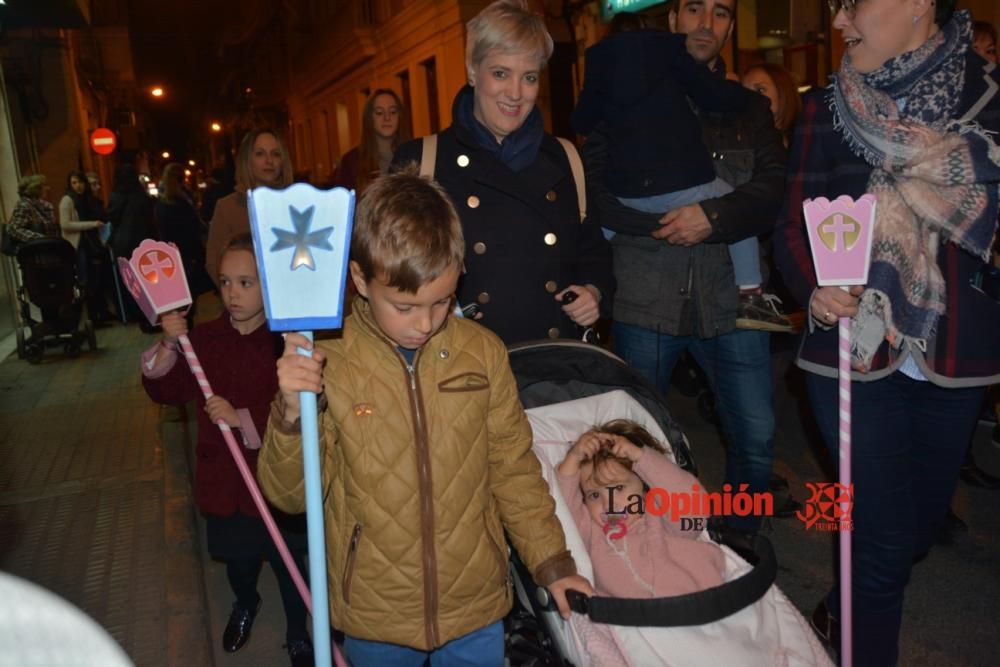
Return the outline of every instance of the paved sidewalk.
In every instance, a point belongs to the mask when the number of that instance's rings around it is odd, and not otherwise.
[[[138,379],[138,354],[154,340],[134,327],[116,326],[98,331],[100,349],[71,360],[58,350],[47,351],[43,363],[35,367],[12,355],[0,364],[0,535],[0,569],[42,585],[82,609],[104,627],[138,665],[211,665],[205,613],[205,596],[184,447],[165,445],[160,436],[161,409],[146,398]],[[164,434],[176,440],[183,423],[164,424]]]

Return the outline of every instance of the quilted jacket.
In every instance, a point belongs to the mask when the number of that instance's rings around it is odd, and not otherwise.
[[[351,637],[429,650],[503,618],[511,607],[504,529],[540,586],[576,572],[540,466],[531,449],[531,434],[501,340],[478,324],[454,317],[417,352],[411,367],[374,323],[367,301],[358,298],[339,339],[316,343],[326,354],[324,381],[326,404],[319,417],[331,617],[334,625]],[[258,478],[265,493],[278,508],[293,513],[305,510],[299,425],[284,422],[280,394],[273,407],[258,464]]]

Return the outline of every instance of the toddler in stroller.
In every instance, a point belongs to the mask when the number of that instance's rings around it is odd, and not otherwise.
[[[586,665],[684,666],[720,665],[801,667],[833,665],[804,618],[773,582],[778,568],[768,541],[759,538],[752,553],[736,552],[713,539],[708,530],[691,530],[688,539],[677,537],[674,542],[705,543],[705,554],[721,554],[721,584],[712,587],[708,578],[688,582],[676,591],[692,591],[661,598],[622,591],[602,579],[600,558],[595,565],[567,498],[582,499],[579,484],[562,484],[558,470],[579,437],[597,425],[623,419],[637,423],[666,448],[666,458],[692,475],[663,485],[691,489],[696,469],[685,436],[654,389],[616,356],[596,346],[560,341],[515,346],[509,356],[533,432],[534,452],[539,459],[579,573],[598,585],[595,597],[576,600],[571,620],[565,622],[514,559],[515,609],[509,620],[508,655],[512,665]],[[649,571],[641,557],[633,560],[640,578],[652,583],[657,596],[661,596],[655,554]],[[618,578],[637,584],[623,560]],[[641,465],[637,471],[646,482],[664,484],[655,474],[647,475]],[[586,516],[585,530],[593,526],[593,517]]]
[[[17,291],[20,324],[16,329],[18,356],[36,365],[41,361],[46,347],[62,346],[67,355],[73,357],[78,356],[85,340],[92,351],[98,347],[92,324],[87,320],[80,328],[83,308],[83,293],[76,276],[77,252],[71,243],[61,238],[41,238],[23,243],[17,250],[17,259],[22,275],[22,282]],[[25,339],[24,327],[29,329],[30,335]]]

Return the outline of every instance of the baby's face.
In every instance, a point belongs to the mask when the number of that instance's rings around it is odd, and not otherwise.
[[[643,482],[638,476],[620,463],[613,460],[606,460],[601,463],[598,477],[601,483],[594,479],[593,463],[584,463],[580,470],[582,491],[585,505],[594,522],[603,528],[609,520],[617,522],[623,521],[628,525],[641,518],[642,514],[625,514],[624,510],[629,504],[633,504],[636,496],[641,497],[643,493]]]

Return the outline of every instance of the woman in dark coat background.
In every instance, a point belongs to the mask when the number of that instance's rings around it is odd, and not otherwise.
[[[541,18],[527,11],[525,3],[505,0],[491,4],[468,24],[466,64],[470,83],[458,93],[453,105],[453,125],[438,135],[434,177],[450,195],[462,221],[466,244],[465,274],[459,283],[458,298],[461,306],[477,305],[480,321],[509,344],[532,339],[579,337],[579,328],[592,325],[602,313],[609,313],[613,283],[610,248],[598,227],[580,219],[576,187],[565,148],[544,130],[542,116],[535,106],[541,70],[552,51],[552,41]],[[396,166],[421,160],[422,142],[418,140],[402,145],[392,160]],[[568,290],[578,294],[571,304],[562,303]]]
[[[114,185],[110,196],[107,217],[113,228],[110,243],[115,256],[129,258],[144,238],[157,238],[153,222],[153,200],[146,193],[139,179],[137,170],[130,164],[122,164],[115,170]],[[131,321],[139,321],[144,330],[148,325],[135,302],[125,294],[124,305],[127,317]]]

